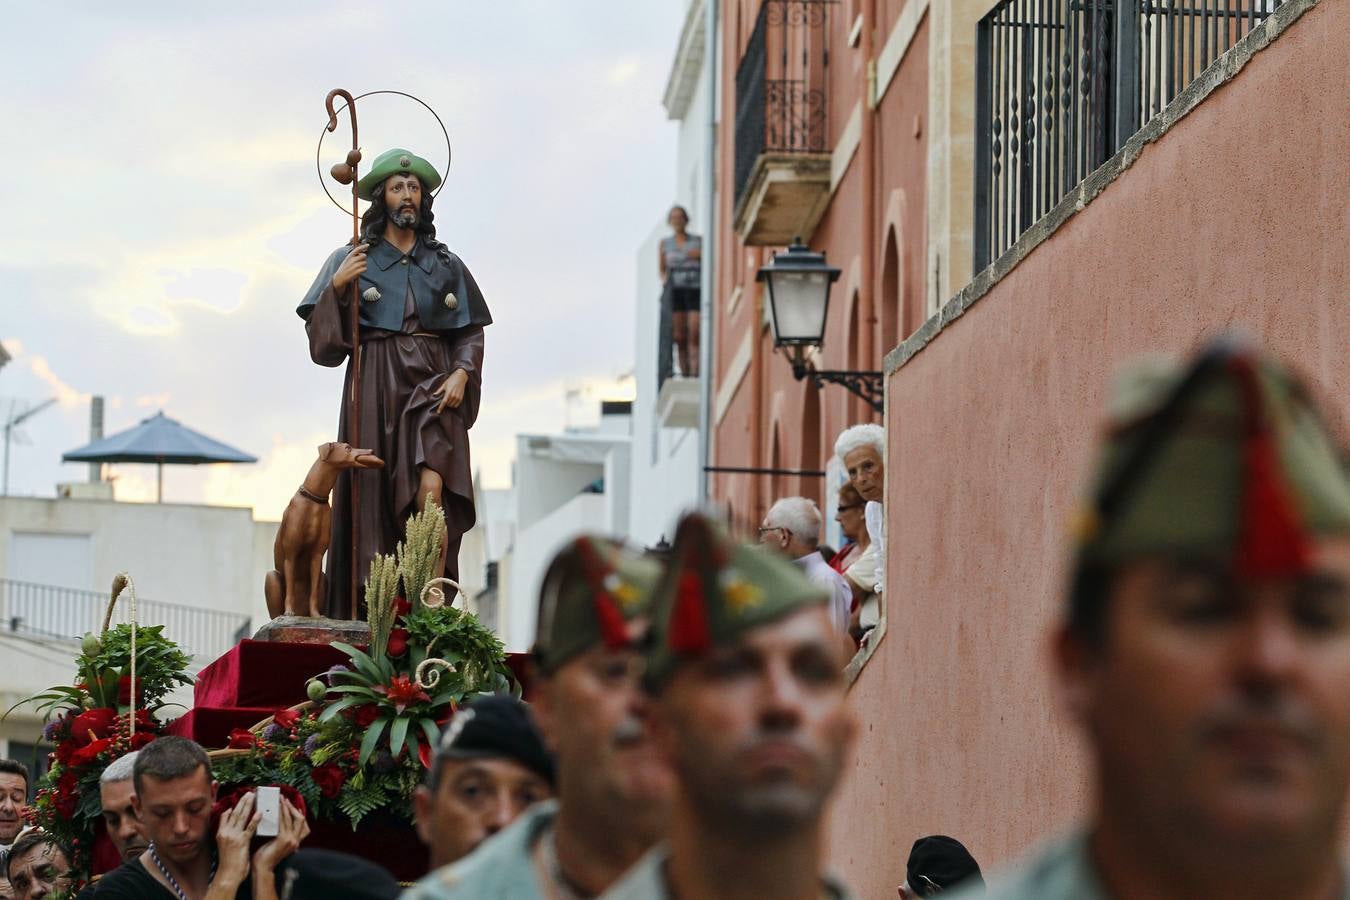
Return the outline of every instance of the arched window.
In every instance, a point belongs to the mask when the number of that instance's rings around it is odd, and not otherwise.
[[[894,227],[888,228],[883,257],[880,300],[882,335],[881,357],[897,346],[900,340],[901,314],[901,277],[898,246]]]

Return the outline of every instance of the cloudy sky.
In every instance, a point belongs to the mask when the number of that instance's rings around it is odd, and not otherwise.
[[[106,432],[119,432],[158,410],[261,458],[256,466],[167,469],[166,500],[254,506],[260,517],[277,517],[323,441],[335,434],[342,374],[311,364],[296,306],[326,254],[350,235],[350,222],[321,192],[314,161],[329,88],[407,90],[433,105],[449,128],[454,160],[436,206],[438,233],[470,266],[497,319],[487,335],[483,415],[472,433],[474,460],[489,487],[509,484],[513,435],[581,422],[602,397],[623,395],[633,356],[635,252],[661,219],[673,193],[675,131],[659,103],[684,12],[680,0],[558,2],[545,0],[191,4],[150,2],[111,5],[92,1],[18,5],[7,11],[8,41],[0,63],[5,140],[0,143],[0,168],[10,174],[0,224],[0,341],[15,359],[0,371],[0,413],[54,396],[59,403],[29,420],[11,451],[10,493],[51,496],[57,482],[84,479],[87,467],[59,463],[61,453],[87,442],[90,395],[107,397]],[[367,161],[391,145],[409,146],[443,168],[444,142],[432,117],[409,100],[379,96],[357,104]],[[119,499],[153,500],[153,467],[113,466]],[[323,168],[341,159],[351,139],[346,120],[324,145]],[[566,403],[568,389],[581,391],[582,402]]]

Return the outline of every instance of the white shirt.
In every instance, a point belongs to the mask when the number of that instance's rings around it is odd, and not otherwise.
[[[817,585],[829,591],[832,598],[830,609],[831,617],[840,633],[847,633],[852,599],[852,591],[847,581],[824,561],[820,553],[814,551],[796,560],[797,564],[803,568],[808,579]]]
[[[884,506],[878,501],[867,501],[865,508],[865,522],[871,543],[871,548],[876,550],[876,584],[875,593],[883,593],[885,579],[884,574],[886,553],[885,548],[884,519]]]

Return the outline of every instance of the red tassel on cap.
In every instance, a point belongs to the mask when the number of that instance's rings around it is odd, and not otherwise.
[[[1311,547],[1301,519],[1280,467],[1277,452],[1265,413],[1254,363],[1250,356],[1236,356],[1230,365],[1242,395],[1245,411],[1243,450],[1244,483],[1242,489],[1239,535],[1234,561],[1238,573],[1246,578],[1265,579],[1291,576],[1306,571],[1311,561]]]
[[[711,647],[711,637],[709,628],[703,584],[698,572],[686,568],[679,577],[669,628],[669,647],[676,652],[685,655],[697,655],[705,652]]]
[[[610,650],[622,648],[630,643],[630,636],[627,624],[613,597],[604,585],[605,580],[612,570],[600,557],[589,539],[583,538],[576,542],[586,575],[591,583],[594,608],[604,646]]]
[[[613,598],[607,592],[599,591],[594,594],[595,609],[600,628],[602,640],[607,649],[619,649],[631,643],[627,623],[616,606]]]

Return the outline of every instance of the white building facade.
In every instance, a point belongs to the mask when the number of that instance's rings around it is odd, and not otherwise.
[[[165,626],[164,634],[193,655],[192,670],[204,666],[267,621],[262,578],[272,566],[272,544],[278,523],[255,521],[251,509],[200,505],[128,503],[105,499],[0,497],[0,698],[3,709],[51,685],[71,682],[80,634],[100,628],[114,575],[126,571],[135,582],[138,622]],[[22,707],[0,722],[0,753],[31,764],[43,725],[31,707]],[[115,611],[114,622],[130,621],[130,597],[124,594]],[[177,691],[171,699],[190,706],[191,689]]]

